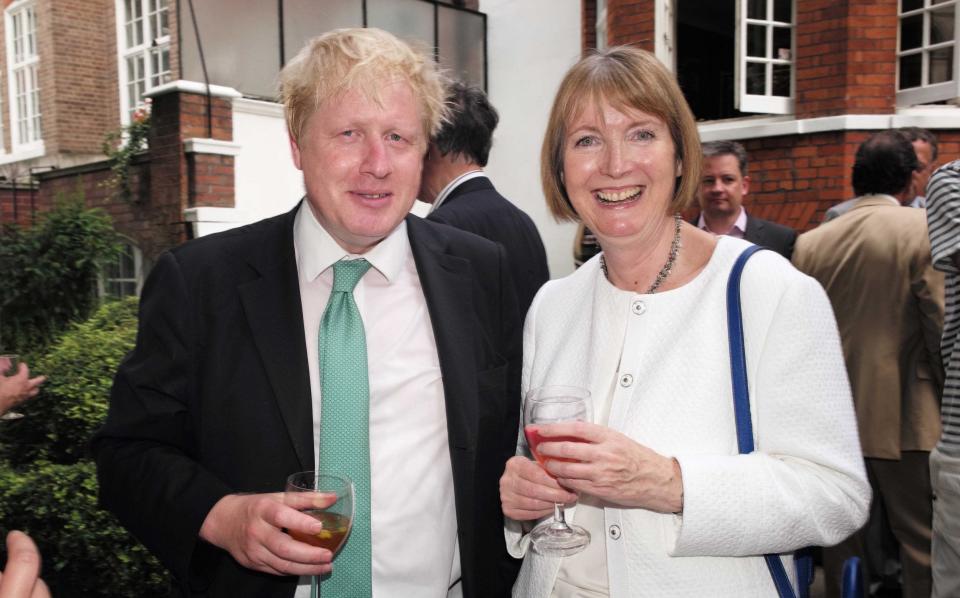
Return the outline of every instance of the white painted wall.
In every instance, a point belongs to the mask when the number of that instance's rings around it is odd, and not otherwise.
[[[235,206],[238,220],[248,223],[291,210],[304,194],[302,173],[294,167],[288,143],[282,106],[276,103],[237,98],[233,103],[233,126],[234,142],[241,146],[240,152],[235,159]]]
[[[488,90],[490,98],[500,115],[487,172],[499,191],[531,216],[538,228],[546,246],[551,276],[557,278],[573,271],[573,240],[576,228],[573,224],[557,224],[547,210],[539,181],[539,154],[550,106],[559,83],[566,71],[580,57],[581,13],[580,0],[480,0],[479,10],[487,14],[488,58]]]

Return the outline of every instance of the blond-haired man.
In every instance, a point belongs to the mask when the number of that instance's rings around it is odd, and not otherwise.
[[[312,40],[283,70],[280,78],[294,164],[303,172],[307,197],[291,213],[190,243],[161,256],[143,292],[138,346],[118,371],[107,422],[94,441],[103,503],[174,572],[184,594],[212,596],[310,596],[309,576],[319,576],[324,597],[507,596],[517,569],[505,552],[497,480],[515,445],[519,415],[519,316],[502,248],[486,240],[408,215],[416,195],[427,142],[442,121],[444,92],[433,62],[386,32],[373,29],[336,30]],[[287,474],[303,470],[348,470],[360,461],[364,471],[355,475],[357,512],[350,537],[334,563],[330,552],[295,540],[283,532],[319,533],[317,521],[284,504],[279,491]],[[363,322],[352,327],[327,314],[335,303]],[[352,290],[340,287],[341,272],[358,270]],[[350,341],[329,345],[349,328]]]

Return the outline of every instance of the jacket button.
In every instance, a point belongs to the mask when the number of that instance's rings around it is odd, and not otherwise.
[[[610,537],[615,540],[618,540],[621,536],[621,529],[619,525],[611,525],[608,529]]]
[[[625,374],[620,377],[619,383],[623,387],[630,387],[633,383],[633,376],[629,374]]]
[[[646,306],[644,301],[638,300],[633,302],[631,308],[632,312],[636,315],[640,315],[644,314],[646,310]]]

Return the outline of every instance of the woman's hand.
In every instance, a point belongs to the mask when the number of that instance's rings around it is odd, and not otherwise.
[[[589,494],[604,501],[625,507],[637,507],[663,513],[678,513],[682,511],[682,498],[683,488],[680,467],[676,460],[662,455],[607,427],[583,422],[571,422],[537,426],[543,439],[539,446],[540,454],[547,459],[547,471],[556,478],[560,485],[577,492]],[[580,438],[584,442],[550,442],[549,437],[570,436]]]
[[[504,473],[500,480],[500,492],[502,507],[505,516],[518,521],[534,520],[552,514],[555,502],[565,504],[576,500],[576,494],[562,488],[555,479],[548,475],[538,463],[522,456],[514,456],[507,462]]]

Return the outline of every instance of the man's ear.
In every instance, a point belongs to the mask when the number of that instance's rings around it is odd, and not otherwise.
[[[297,142],[291,133],[288,130],[288,138],[290,146],[292,158],[295,166],[298,170],[302,170],[301,161],[301,154],[300,149]]]
[[[743,190],[742,195],[745,196],[748,194],[751,180],[748,174],[742,177],[742,184]]]

